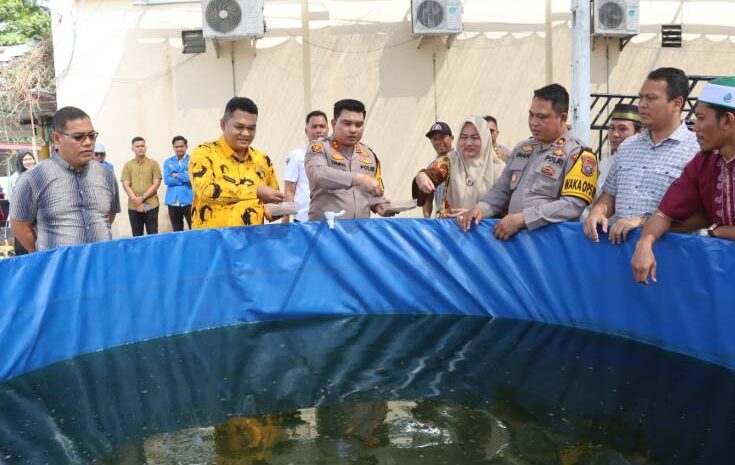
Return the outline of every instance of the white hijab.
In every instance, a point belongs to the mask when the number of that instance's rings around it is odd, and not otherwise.
[[[481,153],[473,158],[466,158],[461,152],[461,146],[458,139],[457,149],[448,154],[450,162],[450,174],[445,198],[450,209],[472,209],[481,200],[503,171],[505,164],[496,154],[493,146],[490,132],[486,122],[482,117],[472,116],[462,121],[459,126],[460,134],[465,125],[470,124],[474,126],[481,139]]]

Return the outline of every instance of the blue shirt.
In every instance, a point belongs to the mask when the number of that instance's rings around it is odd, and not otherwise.
[[[14,190],[14,196],[10,214],[11,219],[28,223],[34,223],[37,234],[36,247],[41,250],[71,245],[102,241],[112,239],[108,215],[120,212],[119,193],[114,174],[96,162],[90,161],[79,172],[54,152],[51,158],[43,161],[20,176]]]
[[[180,161],[175,154],[164,161],[164,183],[168,186],[165,199],[165,205],[180,206],[192,205],[193,193],[190,181],[188,168],[189,162],[189,155],[187,152]],[[176,177],[172,176],[175,172]]]
[[[105,160],[104,159],[101,163],[105,168],[112,172],[114,172],[114,166],[109,162]]]
[[[620,146],[613,159],[613,164],[602,188],[606,192],[615,197],[615,217],[620,218],[628,218],[655,212],[662,198],[671,184],[678,178],[684,167],[696,154],[700,148],[695,134],[689,130],[683,122],[671,135],[656,144],[652,142],[648,129],[625,140]]]

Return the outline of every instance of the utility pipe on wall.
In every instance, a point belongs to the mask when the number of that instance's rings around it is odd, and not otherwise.
[[[571,112],[572,120],[572,131],[574,135],[586,144],[589,144],[590,122],[590,62],[591,58],[590,35],[590,0],[572,0],[572,90],[571,94],[572,104]]]

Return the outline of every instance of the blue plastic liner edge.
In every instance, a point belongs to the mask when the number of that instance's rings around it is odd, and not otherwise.
[[[165,234],[53,250],[0,262],[0,282],[4,283],[0,303],[0,381],[78,355],[138,341],[227,325],[275,319],[347,314],[446,314],[477,315],[532,320],[587,329],[627,337],[735,369],[735,297],[730,280],[735,266],[735,243],[694,236],[667,234],[656,246],[659,282],[648,287],[633,283],[629,262],[638,234],[623,245],[595,244],[583,237],[580,223],[557,224],[532,233],[523,231],[507,243],[495,240],[490,233],[494,221],[486,221],[469,233],[462,233],[452,220],[373,219],[338,222],[333,231],[318,222]]]

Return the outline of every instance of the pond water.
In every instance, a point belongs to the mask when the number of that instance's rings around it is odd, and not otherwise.
[[[519,321],[450,316],[358,316],[245,324],[145,342],[78,357],[16,378],[0,385],[0,464],[470,464],[554,465],[611,464],[726,464],[735,456],[735,374],[730,370],[627,340],[584,331]]]

